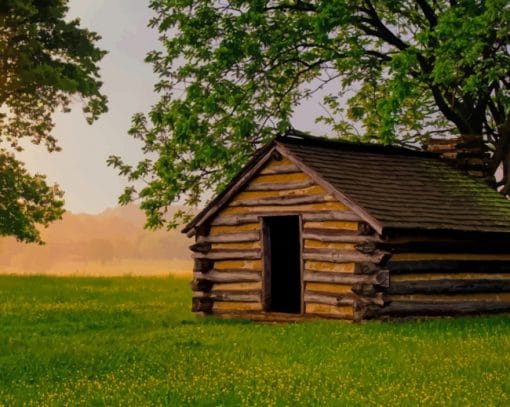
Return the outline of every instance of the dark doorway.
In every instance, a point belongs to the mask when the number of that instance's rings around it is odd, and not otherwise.
[[[301,313],[302,296],[301,267],[300,222],[299,216],[276,216],[272,217],[264,217],[263,221],[264,259],[264,303],[266,311],[290,313]]]

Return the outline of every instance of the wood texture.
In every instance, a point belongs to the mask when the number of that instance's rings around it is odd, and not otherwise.
[[[282,173],[272,174],[266,175],[262,174],[251,180],[250,185],[258,184],[271,183],[282,183],[302,181],[310,180],[311,178],[306,174],[302,172],[298,169],[296,172],[290,173]]]
[[[233,202],[242,201],[250,201],[258,199],[281,199],[285,198],[289,199],[294,197],[303,196],[327,195],[326,191],[321,187],[316,185],[312,185],[305,188],[297,189],[274,190],[252,191],[247,191],[239,193],[235,198]],[[262,186],[273,185],[275,184],[255,184],[255,186]]]
[[[463,272],[455,273],[448,272],[446,273],[414,273],[406,274],[392,275],[392,282],[413,281],[425,281],[445,279],[458,280],[509,280],[510,278],[510,274],[506,273],[461,273]]]
[[[222,271],[236,269],[243,269],[259,271],[262,270],[262,260],[221,260],[214,262],[214,268]]]
[[[212,244],[212,250],[222,250],[227,249],[225,250],[237,249],[241,250],[242,249],[250,250],[251,249],[260,249],[260,241],[255,241],[251,242],[236,242],[220,243],[216,243]]]
[[[386,316],[400,317],[415,316],[434,316],[457,315],[510,312],[510,301],[495,301],[449,302],[397,302],[395,301],[383,307],[373,306],[366,307],[363,313],[363,318],[367,319],[380,318]]]
[[[305,228],[302,236],[306,239],[315,240],[325,242],[339,242],[362,243],[374,241],[378,241],[378,238],[374,236],[363,236],[357,235],[353,233],[345,233],[345,231],[337,231],[329,229],[321,229]]]
[[[341,306],[352,305],[354,303],[354,299],[353,294],[344,294],[330,295],[311,292],[305,291],[304,295],[304,299],[305,303],[325,304],[326,305]]]
[[[351,293],[351,284],[337,284],[319,283],[307,282],[304,290],[326,293]]]
[[[442,302],[458,302],[481,301],[510,301],[510,293],[489,293],[449,294],[415,294],[417,293],[409,294],[402,294],[388,295],[385,297],[387,301],[419,301]]]
[[[462,260],[448,260],[402,261],[397,262],[392,259],[387,265],[393,275],[408,273],[412,272],[421,273],[434,273],[457,272],[469,273],[484,272],[486,273],[491,272],[497,273],[506,272],[510,272],[510,261]]]
[[[303,259],[316,261],[335,262],[341,263],[344,262],[370,262],[379,263],[386,259],[389,255],[385,252],[378,252],[370,255],[361,253],[355,250],[342,250],[342,251],[326,249],[305,249],[303,252]]]
[[[510,261],[510,254],[505,254],[491,253],[487,254],[475,253],[477,254],[471,253],[397,253],[392,256],[392,261],[396,262],[401,261],[408,261],[412,260],[414,261],[418,260],[422,261],[431,260],[439,261],[444,260],[491,260],[503,260]]]
[[[237,226],[212,226],[210,231],[210,235],[218,235],[232,233],[249,232],[247,231],[255,232],[259,230],[259,223],[248,223],[250,224],[245,224]]]
[[[246,232],[233,233],[229,233],[219,234],[207,236],[201,236],[197,239],[200,244],[200,242],[215,243],[240,242],[252,242],[260,240],[260,235],[259,231],[244,231]]]
[[[341,230],[349,230],[356,231],[358,228],[358,222],[340,221],[326,221],[320,222],[308,221],[310,222],[305,222],[304,227],[306,229],[331,229],[336,231]]]
[[[212,310],[214,313],[218,312],[225,312],[246,311],[262,311],[262,306],[260,303],[250,302],[217,302],[215,301],[212,306]]]
[[[312,248],[333,249],[338,250],[342,250],[346,249],[353,250],[355,249],[355,245],[352,243],[330,242],[324,242],[313,240],[306,239],[305,241],[304,239],[304,247],[305,249]]]
[[[473,279],[467,280],[459,280],[441,279],[443,280],[419,281],[393,281],[388,290],[388,294],[456,294],[479,293],[495,293],[510,292],[510,279],[506,280],[493,279],[487,280],[477,280]]]
[[[246,260],[261,259],[261,251],[257,249],[245,250],[240,250],[234,249],[230,250],[225,249],[221,250],[215,251],[210,251],[206,253],[193,253],[192,258],[196,259],[207,258],[205,259],[216,260],[244,259]]]
[[[201,280],[210,281],[216,283],[229,283],[252,282],[257,282],[261,281],[261,273],[257,271],[239,270],[225,270],[220,272],[216,270],[212,270],[211,272],[207,273],[194,273],[193,275],[196,280]]]
[[[260,174],[263,175],[284,174],[295,173],[299,172],[299,168],[293,164],[287,164],[285,165],[280,165],[268,167],[260,171]]]
[[[389,287],[389,272],[386,270],[381,270],[372,275],[363,275],[346,273],[324,272],[310,271],[305,269],[304,278],[305,283],[306,282],[337,283],[338,284],[355,284],[360,283],[375,284],[384,287]]]
[[[343,319],[352,319],[353,315],[353,307],[349,305],[350,306],[339,306],[311,303],[307,302],[309,303],[305,303],[305,314],[315,314],[320,315],[327,318],[327,317]]]
[[[226,291],[212,291],[207,293],[201,292],[195,293],[193,298],[209,298],[214,301],[239,302],[255,302],[259,303],[261,298],[260,292],[248,292]]]
[[[304,189],[316,185],[312,179],[307,179],[307,180],[287,182],[268,183],[256,184],[249,184],[244,190],[249,192],[256,191],[276,191],[299,190]]]
[[[328,202],[335,200],[331,196],[320,194],[310,194],[312,195],[294,196],[289,196],[271,197],[254,199],[236,200],[231,202],[230,206],[233,207],[237,206],[244,207],[269,206],[287,206],[307,204],[312,204]]]
[[[327,202],[316,204],[293,205],[291,209],[285,206],[264,206],[256,207],[244,206],[227,207],[221,211],[221,216],[235,215],[239,214],[254,213],[264,214],[265,213],[275,213],[279,212],[284,213],[292,213],[318,211],[340,211],[346,209],[344,205],[338,202],[331,201],[333,202]]]
[[[337,263],[325,262],[306,260],[304,263],[306,269],[310,271],[324,271],[346,273],[354,273],[356,267],[356,263],[350,262],[352,263]]]
[[[230,283],[215,283],[212,287],[211,291],[245,291],[243,290],[249,291],[262,290],[262,283],[259,281],[256,282],[252,282]]]

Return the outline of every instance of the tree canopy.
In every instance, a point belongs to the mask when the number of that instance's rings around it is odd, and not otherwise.
[[[58,109],[68,113],[74,100],[80,98],[83,102],[83,110],[89,123],[107,110],[106,98],[100,91],[101,86],[98,63],[106,53],[95,46],[100,37],[95,33],[80,27],[79,19],[69,20],[65,18],[68,11],[67,0],[5,0],[0,3],[0,215],[0,235],[12,235],[20,240],[28,242],[41,242],[36,225],[45,225],[61,216],[63,212],[62,191],[56,186],[48,186],[43,175],[30,175],[22,163],[16,159],[14,153],[22,150],[24,141],[44,145],[50,153],[59,150],[58,142],[52,134],[54,123],[52,116]]]
[[[149,25],[159,30],[163,50],[152,51],[146,58],[160,77],[155,89],[162,97],[147,115],[135,114],[130,135],[142,141],[146,158],[135,165],[126,164],[118,155],[108,161],[132,182],[121,197],[123,203],[140,197],[148,218],[148,227],[164,225],[167,205],[179,200],[195,206],[212,189],[220,189],[233,176],[256,148],[291,125],[292,113],[298,104],[316,94],[322,94],[325,115],[315,118],[328,126],[328,136],[386,143],[416,144],[431,137],[466,134],[479,136],[492,154],[491,171],[504,164],[504,176],[500,184],[506,194],[510,188],[510,7],[507,0],[324,0],[235,0],[231,1],[183,0],[152,0],[150,4],[156,15]]]

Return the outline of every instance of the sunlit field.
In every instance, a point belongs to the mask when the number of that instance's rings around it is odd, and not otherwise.
[[[97,261],[81,262],[66,262],[60,261],[50,267],[46,267],[42,271],[31,269],[23,269],[18,266],[8,267],[5,266],[0,268],[0,274],[33,275],[72,276],[110,276],[166,276],[170,274],[177,275],[191,275],[194,263],[190,260],[183,260],[179,259],[171,260],[147,260],[123,259],[125,260],[111,261],[102,263]]]
[[[278,324],[196,318],[190,312],[189,277],[88,277],[0,276],[0,405],[148,405],[298,405],[510,405],[510,317],[504,316],[416,322],[351,324],[331,321]]]

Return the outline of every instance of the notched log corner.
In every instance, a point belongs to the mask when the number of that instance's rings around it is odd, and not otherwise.
[[[193,292],[194,291],[198,291],[207,292],[211,291],[212,288],[214,283],[212,281],[195,279],[190,283]]]
[[[196,297],[192,299],[192,312],[198,312],[211,313],[214,302],[211,298],[204,297],[196,298]]]
[[[211,249],[211,243],[203,242],[199,242],[189,246],[189,249],[194,252],[205,253],[209,252]]]
[[[213,269],[214,265],[214,261],[209,259],[195,259],[194,262],[194,267],[193,271],[196,273],[206,273]]]

